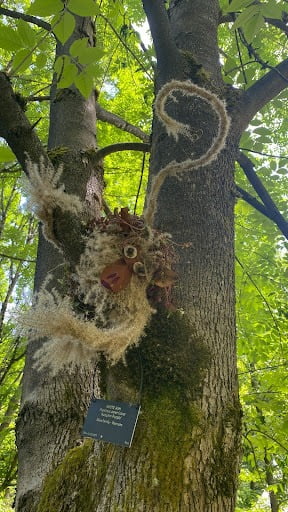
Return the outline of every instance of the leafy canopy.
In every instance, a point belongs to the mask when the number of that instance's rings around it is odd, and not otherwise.
[[[95,87],[100,92],[99,101],[102,107],[116,114],[149,134],[151,128],[153,95],[154,51],[150,40],[141,40],[145,18],[140,0],[66,0],[18,0],[3,0],[0,9],[0,51],[2,68],[10,78],[31,123],[37,123],[37,132],[43,142],[47,143],[49,116],[49,88],[55,71],[58,90],[74,86],[87,98]],[[285,385],[287,381],[287,270],[287,241],[271,221],[240,199],[236,208],[236,261],[239,374],[244,415],[244,455],[237,511],[269,510],[263,491],[274,493],[282,511],[287,503],[288,403]],[[0,378],[1,388],[0,429],[1,453],[0,474],[1,510],[7,511],[13,492],[17,463],[14,442],[14,429],[17,412],[24,348],[21,340],[15,337],[13,313],[16,307],[26,307],[31,297],[37,234],[35,219],[25,209],[25,194],[14,155],[4,141],[0,141],[1,216],[0,279],[1,313]],[[253,2],[249,0],[221,0],[222,21],[219,27],[219,46],[224,81],[244,91],[285,57],[287,42],[287,2],[274,0]],[[287,217],[287,152],[288,111],[287,92],[285,91],[257,114],[242,137],[241,146],[251,158],[259,176],[280,210]],[[106,200],[111,207],[127,205],[140,213],[144,204],[148,159],[137,153],[119,152],[105,159]],[[100,147],[117,142],[137,141],[136,137],[106,122],[97,121],[97,136]],[[91,47],[87,37],[68,43],[75,26],[75,16],[91,16],[96,26],[96,45]],[[236,171],[237,184],[253,195],[254,191],[239,166]],[[1,8],[27,14],[31,20],[3,15]],[[54,62],[56,39],[65,46],[65,53]]]

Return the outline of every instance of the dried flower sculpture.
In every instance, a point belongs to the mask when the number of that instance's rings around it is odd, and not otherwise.
[[[173,80],[162,87],[157,96],[155,104],[155,112],[166,127],[167,132],[177,140],[179,133],[192,138],[190,127],[172,119],[165,110],[165,104],[169,97],[176,101],[173,92],[180,91],[185,95],[195,95],[208,102],[219,118],[218,132],[211,146],[203,156],[194,160],[189,159],[183,162],[172,162],[162,169],[152,181],[151,190],[143,217],[130,214],[126,207],[90,224],[86,238],[85,248],[73,277],[73,292],[62,298],[55,290],[48,292],[44,287],[38,294],[35,306],[22,316],[22,325],[32,339],[44,336],[48,338],[41,349],[36,352],[35,361],[37,369],[49,365],[55,374],[65,365],[85,364],[98,353],[103,353],[112,364],[123,358],[127,348],[138,343],[153,312],[159,306],[171,308],[170,292],[177,276],[172,267],[176,260],[173,243],[169,234],[160,232],[152,228],[160,188],[167,176],[177,176],[189,170],[206,165],[213,161],[224,146],[229,128],[229,122],[224,105],[219,98],[212,93],[192,83]],[[45,236],[55,244],[51,221],[55,207],[79,215],[84,208],[77,197],[69,196],[58,183],[61,172],[46,171],[41,163],[39,172],[36,165],[28,162],[30,178],[30,191],[37,215],[43,221]]]

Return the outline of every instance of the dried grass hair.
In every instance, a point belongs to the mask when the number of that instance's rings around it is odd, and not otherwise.
[[[68,296],[61,297],[56,290],[49,291],[42,289],[38,294],[34,307],[21,316],[22,333],[28,335],[31,340],[41,337],[47,338],[42,347],[36,353],[34,366],[38,371],[49,365],[52,374],[56,374],[65,366],[73,370],[75,366],[88,364],[96,355],[102,353],[113,364],[123,358],[127,348],[133,344],[137,344],[152,313],[152,309],[145,299],[146,295],[145,287],[134,278],[125,292],[128,298],[132,296],[136,299],[135,305],[130,307],[129,314],[119,323],[108,329],[100,328],[92,321],[84,318],[75,312],[72,298]]]
[[[209,149],[201,157],[194,159],[188,159],[181,162],[173,161],[160,170],[159,172],[152,180],[150,193],[148,197],[147,206],[144,215],[145,220],[148,225],[153,225],[154,218],[157,208],[157,201],[160,190],[167,176],[178,176],[185,172],[208,165],[215,160],[220,152],[224,148],[230,125],[230,121],[225,107],[225,103],[218,98],[215,94],[189,81],[184,82],[176,80],[171,80],[162,87],[158,93],[155,102],[155,112],[161,122],[163,123],[168,134],[172,136],[177,141],[180,133],[181,134],[193,140],[193,133],[190,126],[176,120],[169,116],[165,109],[166,103],[169,98],[177,101],[173,93],[180,90],[184,96],[196,96],[207,102],[218,117],[218,128],[217,133]]]
[[[54,166],[46,167],[43,159],[40,159],[39,164],[34,163],[27,157],[27,167],[29,178],[25,185],[29,198],[29,204],[32,210],[42,223],[42,227],[45,238],[59,248],[59,244],[55,238],[53,231],[53,211],[59,207],[62,211],[69,212],[77,216],[83,211],[83,205],[80,200],[76,195],[67,194],[64,189],[64,185],[59,183],[63,172],[63,166],[60,165],[55,171]]]

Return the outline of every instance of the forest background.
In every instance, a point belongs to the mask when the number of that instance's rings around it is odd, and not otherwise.
[[[288,510],[288,433],[287,358],[288,354],[287,333],[288,322],[287,299],[287,239],[271,219],[267,217],[262,201],[255,199],[255,188],[236,164],[236,179],[239,196],[236,208],[236,261],[238,344],[238,363],[241,399],[243,410],[243,455],[237,511]],[[100,148],[114,143],[142,141],[148,142],[152,119],[154,50],[148,36],[143,38],[145,18],[140,1],[132,0],[99,3],[99,12],[95,13],[97,20],[97,49],[84,61],[85,73],[78,75],[72,62],[53,62],[54,37],[45,29],[45,23],[58,24],[53,18],[60,0],[30,1],[0,1],[0,54],[1,68],[10,78],[28,117],[42,141],[47,140],[49,90],[53,68],[58,74],[60,90],[74,82],[84,96],[88,96],[94,86],[101,93],[97,136]],[[15,333],[15,311],[28,308],[31,303],[38,231],[36,218],[27,208],[26,190],[20,167],[8,146],[0,139],[0,175],[1,185],[0,208],[0,302],[0,386],[0,512],[11,511],[17,472],[17,458],[14,429],[18,411],[25,347],[23,339]],[[288,7],[286,1],[252,2],[242,0],[222,1],[223,23],[219,25],[219,45],[225,82],[243,90],[287,55],[288,14],[282,14]],[[239,144],[255,167],[257,175],[271,196],[279,212],[287,218],[287,140],[288,122],[287,89],[255,116]],[[110,208],[127,206],[138,214],[142,213],[150,155],[126,151],[114,153],[105,158],[105,199]],[[71,14],[54,28],[57,36],[63,43],[74,29]],[[25,12],[43,21],[43,27],[33,21],[29,23],[7,11]],[[86,14],[92,1],[82,0],[82,14]],[[231,10],[238,11],[237,21],[228,18]],[[111,117],[111,125],[106,110],[120,117]],[[133,131],[133,126],[142,132]]]

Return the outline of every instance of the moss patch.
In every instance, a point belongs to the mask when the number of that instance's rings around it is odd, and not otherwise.
[[[44,482],[40,501],[36,512],[91,512],[93,504],[93,493],[90,491],[97,486],[97,482],[93,481],[93,472],[89,470],[89,465],[88,460],[93,448],[93,440],[86,440],[83,444],[68,451],[62,462],[46,478]],[[83,466],[87,466],[87,471],[83,471]]]
[[[143,393],[155,396],[164,392],[168,385],[181,390],[182,394],[189,395],[189,401],[198,397],[200,391],[203,372],[210,365],[210,355],[208,349],[203,340],[196,336],[186,316],[178,312],[173,313],[159,312],[154,316],[139,347],[135,347],[129,351],[126,358],[127,366],[120,364],[113,371],[119,373],[118,377],[126,375],[135,387],[139,387],[140,379],[140,369],[142,365],[143,377]]]
[[[151,511],[154,504],[161,495],[161,502],[164,508],[166,504],[177,511],[183,488],[185,460],[191,449],[193,442],[192,435],[192,429],[198,426],[201,431],[202,419],[201,411],[196,406],[187,404],[179,390],[168,387],[165,393],[155,397],[144,397],[143,402],[143,417],[140,416],[138,434],[142,431],[141,439],[142,449],[147,454],[151,464],[151,490],[149,494],[151,501]],[[142,496],[147,500],[147,479],[144,483],[137,482],[137,495]]]
[[[216,448],[215,464],[212,467],[212,474],[214,475],[216,487],[219,494],[223,496],[231,497],[235,496],[237,484],[237,480],[236,476],[238,472],[239,456],[241,449],[241,428],[242,410],[239,400],[235,397],[234,401],[230,404],[227,405],[223,420],[223,428],[232,434],[233,438],[233,449],[228,448],[225,444],[225,437],[223,431],[219,431],[219,439]]]

